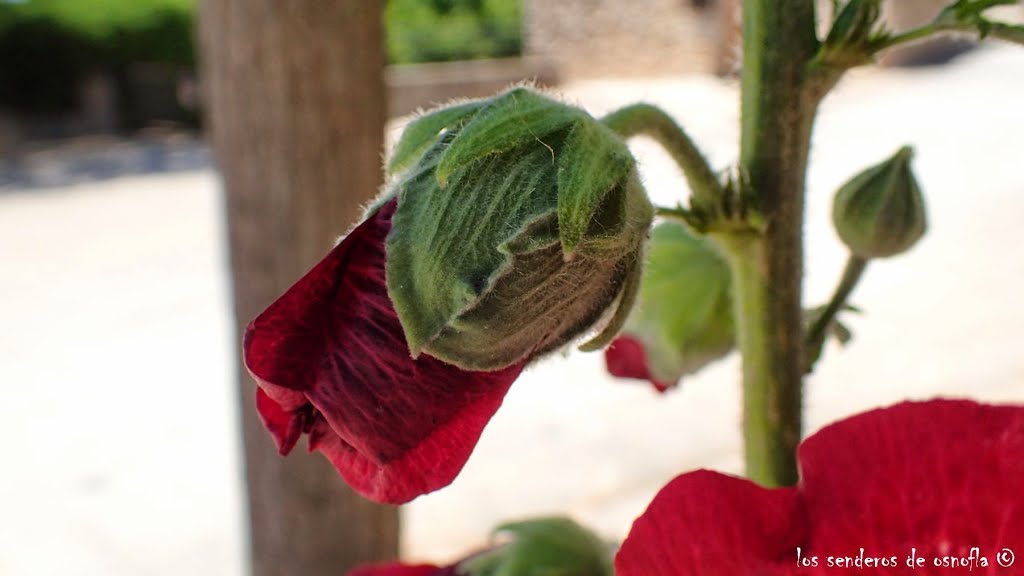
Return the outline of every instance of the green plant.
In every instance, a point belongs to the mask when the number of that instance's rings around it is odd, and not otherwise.
[[[480,433],[525,365],[587,330],[615,332],[638,292],[630,288],[636,228],[651,221],[621,140],[645,133],[666,147],[687,178],[691,196],[676,206],[657,207],[656,213],[703,241],[662,231],[648,240],[652,263],[663,270],[643,277],[660,289],[639,289],[638,307],[657,306],[670,313],[638,315],[624,324],[640,334],[667,334],[670,345],[702,347],[700,361],[734,344],[742,354],[743,432],[747,480],[705,472],[686,473],[670,483],[638,522],[615,564],[621,574],[668,576],[682,573],[793,574],[818,564],[797,565],[806,542],[844,544],[857,528],[886,548],[920,541],[934,561],[981,562],[977,538],[993,549],[983,562],[1013,563],[1012,545],[1023,545],[1024,407],[945,401],[910,403],[849,418],[802,442],[804,377],[820,358],[821,347],[870,261],[910,249],[926,231],[924,199],[912,171],[909,147],[853,176],[836,194],[834,220],[850,261],[829,302],[806,310],[802,295],[805,180],[814,122],[821,101],[849,69],[868,63],[882,50],[945,30],[963,31],[1023,43],[1024,27],[988,20],[986,9],[1016,0],[957,0],[921,29],[893,35],[880,20],[880,0],[834,1],[829,34],[819,39],[814,0],[744,0],[740,154],[735,167],[716,173],[684,129],[660,109],[638,103],[598,119],[520,87],[491,98],[441,107],[409,123],[389,166],[389,186],[364,221],[309,273],[249,325],[244,341],[245,362],[260,387],[258,408],[283,453],[304,433],[358,491],[380,501],[399,503],[449,483],[468,457]],[[443,575],[474,565],[464,559],[447,568],[387,566],[360,574]],[[658,352],[678,365],[645,367],[644,372],[658,385],[693,366]],[[619,275],[567,273],[586,257],[613,264]],[[717,313],[721,290],[686,292],[695,281],[731,288],[731,315]],[[978,467],[965,472],[956,455],[968,454],[979,447]],[[518,263],[555,254],[539,275]],[[890,568],[901,559],[886,555],[864,566]],[[477,363],[475,347],[506,352]],[[472,330],[475,336],[452,348],[443,343]],[[535,573],[559,573],[549,561],[537,561]],[[585,306],[569,309],[567,291]],[[968,513],[983,509],[983,525]],[[676,292],[659,284],[678,282]]]
[[[521,11],[520,0],[388,0],[385,12],[389,61],[397,64],[487,58],[497,58],[518,55],[521,49],[521,34],[520,29]]]

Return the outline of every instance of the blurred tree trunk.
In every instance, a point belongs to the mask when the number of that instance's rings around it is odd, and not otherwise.
[[[382,75],[381,3],[377,0],[206,0],[201,3],[200,31],[209,124],[225,186],[237,331],[240,336],[245,324],[317,262],[360,215],[360,208],[379,187],[386,103]],[[344,484],[323,457],[298,448],[286,459],[279,456],[254,411],[255,385],[244,369],[240,369],[243,430],[251,526],[251,552],[254,576],[340,576],[355,563],[396,558],[398,546],[398,510],[363,500]]]

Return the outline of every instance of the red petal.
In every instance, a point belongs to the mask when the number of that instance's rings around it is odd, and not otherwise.
[[[605,351],[605,357],[606,367],[609,373],[616,377],[649,380],[656,390],[660,393],[666,392],[673,384],[658,380],[652,377],[648,366],[647,355],[642,343],[640,340],[628,335],[623,335],[615,339]]]
[[[291,446],[296,426],[311,434],[311,448],[324,452],[347,482],[366,497],[380,502],[401,503],[449,484],[465,464],[485,426],[500,405],[508,388],[522,370],[521,363],[496,372],[467,372],[425,355],[411,359],[400,323],[386,292],[384,247],[396,201],[392,200],[350,233],[337,247],[247,327],[243,349],[247,368],[270,399],[279,404],[277,410],[264,401],[261,414],[283,453]],[[295,400],[298,393],[315,409],[315,414]]]
[[[397,563],[388,563],[384,564],[371,564],[360,566],[348,572],[346,576],[440,576],[441,568],[433,565],[412,565]]]
[[[920,403],[908,403],[860,414],[827,427],[803,442],[799,450],[802,483],[796,488],[767,490],[747,481],[707,472],[682,475],[666,485],[636,523],[616,558],[617,575],[753,574],[785,574],[803,576],[870,570],[879,574],[920,574],[936,568],[934,561],[949,557],[970,558],[973,546],[987,560],[987,570],[980,563],[944,569],[940,572],[1005,573],[996,561],[1003,548],[1018,554],[1024,547],[1024,406],[988,406],[966,401],[938,400]],[[864,548],[863,558],[896,559],[897,566],[828,566],[828,556],[858,558]],[[798,546],[804,559],[818,556],[818,569],[796,566]],[[913,569],[905,565],[912,549],[926,563]]]
[[[1024,549],[1024,407],[982,405],[968,401],[937,400],[920,403],[906,403],[861,414],[826,427],[802,443],[799,451],[804,499],[813,527],[811,546],[823,553],[857,553],[859,547],[884,556],[897,555],[902,561],[913,546],[920,556],[967,555],[975,545],[993,561],[993,554],[1005,546],[1019,553]]]
[[[635,521],[615,560],[616,576],[677,576],[689,574],[713,574],[723,576],[768,576],[783,574],[795,561],[795,551],[803,536],[802,519],[795,489],[767,490],[746,480],[714,472],[701,470],[677,477],[658,493],[645,513]]]

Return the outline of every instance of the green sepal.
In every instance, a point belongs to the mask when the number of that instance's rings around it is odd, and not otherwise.
[[[667,220],[654,228],[648,246],[648,255],[637,304],[624,330],[635,336],[643,343],[647,354],[648,368],[654,378],[663,382],[676,382],[683,376],[697,372],[708,364],[728,354],[735,346],[735,331],[732,311],[731,274],[728,264],[711,238],[694,235],[684,224]]]
[[[614,312],[610,319],[601,332],[578,347],[581,352],[592,352],[600,350],[611,343],[624,327],[636,302],[644,268],[638,253],[638,258],[632,262],[625,263],[629,270],[626,276],[622,291],[616,304]]]
[[[526,142],[533,141],[549,152],[548,162],[555,163],[555,143],[544,141],[545,137],[570,125],[586,115],[580,110],[555,101],[521,86],[488,100],[488,105],[480,110],[451,143],[441,160],[436,173],[437,181],[442,187],[446,187],[450,178],[455,171],[483,157],[511,150]]]
[[[597,535],[569,519],[555,517],[503,524],[495,530],[495,535],[507,537],[510,541],[461,562],[457,568],[457,573],[469,576],[612,576],[614,572],[612,550]]]
[[[408,167],[421,157],[426,150],[435,143],[441,131],[459,125],[486,105],[487,101],[475,100],[457,104],[451,104],[426,113],[409,122],[405,127],[401,136],[387,164],[387,174],[394,174]]]
[[[567,257],[571,256],[590,228],[595,215],[610,193],[614,191],[634,168],[634,160],[624,142],[612,131],[598,122],[575,122],[566,140],[565,149],[558,160],[558,215],[561,244]],[[620,229],[596,230],[599,235],[614,236]]]
[[[826,44],[833,45],[861,42],[869,38],[881,13],[880,0],[850,0],[841,9],[834,19],[825,41]]]
[[[451,175],[448,190],[439,186],[432,170],[445,146],[440,142],[424,158],[425,169],[400,184],[399,203],[387,241],[387,270],[389,294],[402,322],[411,354],[415,357],[451,322],[480,299],[511,265],[511,257],[496,248],[507,245],[525,246],[529,241],[524,235],[532,223],[555,211],[554,170],[536,170],[538,162],[543,163],[547,149],[531,148],[500,156],[490,156]]]

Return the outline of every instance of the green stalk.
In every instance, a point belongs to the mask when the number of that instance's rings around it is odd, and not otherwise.
[[[809,373],[820,355],[829,328],[838,313],[845,305],[867,267],[868,260],[851,254],[848,259],[841,278],[830,300],[807,330],[805,341],[805,348],[807,371]]]
[[[743,358],[743,428],[747,477],[766,486],[790,486],[798,480],[795,453],[802,431],[802,381],[804,362],[801,297],[803,206],[804,183],[812,125],[818,102],[827,88],[807,72],[816,50],[814,0],[743,0],[743,52],[740,169],[767,224],[763,234],[722,237],[732,267],[738,344]]]
[[[696,145],[681,126],[660,108],[647,104],[636,104],[619,109],[601,118],[601,122],[624,138],[628,138],[637,135],[646,135],[661,144],[672,157],[683,172],[692,193],[691,205],[697,207],[707,207],[716,205],[722,195],[722,187],[717,177]]]

